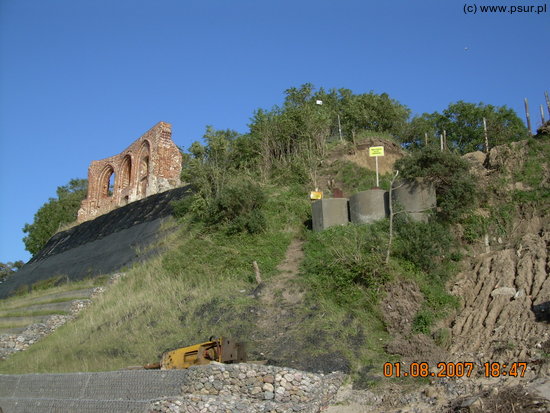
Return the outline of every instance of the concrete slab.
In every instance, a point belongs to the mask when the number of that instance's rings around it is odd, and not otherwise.
[[[313,231],[320,231],[333,226],[343,225],[347,225],[349,221],[348,202],[348,198],[334,198],[330,199],[323,199],[313,202],[312,207],[312,211]]]

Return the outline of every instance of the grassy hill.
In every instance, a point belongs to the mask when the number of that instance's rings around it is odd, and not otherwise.
[[[274,364],[315,371],[343,370],[351,373],[356,386],[363,387],[382,381],[382,365],[389,361],[421,359],[427,361],[445,360],[452,345],[452,324],[462,310],[460,296],[453,296],[448,291],[465,260],[475,258],[484,247],[484,236],[505,239],[501,243],[514,242],[514,223],[527,211],[541,219],[543,228],[548,228],[548,168],[549,142],[545,139],[504,146],[493,154],[492,165],[478,182],[475,203],[452,224],[435,217],[428,223],[414,223],[397,216],[390,262],[385,262],[389,238],[389,220],[369,225],[351,225],[314,233],[309,228],[310,202],[307,198],[308,185],[292,182],[261,181],[258,185],[266,196],[266,202],[260,207],[265,221],[262,232],[228,231],[232,223],[216,225],[197,219],[189,205],[182,207],[182,213],[169,224],[178,228],[162,241],[163,253],[130,269],[75,320],[29,348],[0,363],[0,373],[96,371],[111,370],[158,361],[165,350],[206,340],[211,336],[231,336],[247,342],[250,359],[265,359]],[[350,192],[367,187],[374,181],[374,172],[337,157],[319,167],[318,176],[336,176],[336,185]],[[28,302],[29,296],[9,298],[0,309],[7,311]],[[253,262],[259,266],[262,282],[257,284]],[[388,174],[382,178],[386,186],[391,178]]]

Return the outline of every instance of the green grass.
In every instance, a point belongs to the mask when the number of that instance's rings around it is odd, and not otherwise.
[[[34,317],[38,316],[57,315],[66,315],[70,312],[63,310],[29,310],[31,311],[8,312],[0,312],[0,317]]]
[[[342,182],[342,190],[347,193],[351,193],[368,190],[376,187],[376,172],[360,166],[351,161],[341,160],[336,160],[326,170],[326,174],[332,176],[336,182]],[[380,187],[388,191],[391,180],[391,174],[380,175]]]
[[[32,324],[32,319],[27,319],[16,322],[12,321],[6,321],[0,320],[0,329],[7,329],[25,327],[31,324]]]
[[[459,307],[459,302],[458,298],[448,293],[445,284],[447,280],[453,277],[457,273],[458,265],[450,260],[442,263],[430,273],[421,270],[412,263],[405,260],[398,260],[400,275],[406,279],[414,281],[419,287],[424,297],[424,301],[420,309],[414,318],[412,327],[414,333],[431,334],[436,322],[444,318]],[[442,344],[446,344],[446,338],[441,336],[440,340]]]
[[[428,321],[424,331],[429,331],[437,314],[443,314],[455,304],[444,291],[444,272],[439,264],[429,274],[419,270],[411,263],[402,267],[402,260],[395,258],[386,266],[385,257],[388,239],[388,222],[384,220],[372,225],[351,225],[314,233],[305,228],[311,209],[306,192],[300,187],[267,186],[268,199],[264,209],[267,225],[265,233],[229,235],[222,229],[209,228],[184,216],[179,222],[179,228],[171,233],[156,247],[163,252],[146,262],[133,267],[72,322],[65,325],[24,352],[15,354],[0,364],[0,373],[94,371],[111,370],[159,361],[163,351],[207,340],[211,336],[230,336],[246,341],[252,359],[264,351],[265,342],[254,339],[259,328],[257,314],[259,303],[252,293],[256,286],[252,262],[257,261],[265,282],[278,275],[277,265],[282,261],[292,238],[303,237],[305,258],[297,284],[304,292],[304,302],[293,311],[285,338],[287,342],[281,351],[296,359],[296,352],[313,359],[326,360],[344,358],[352,369],[353,376],[371,384],[380,379],[383,363],[399,359],[385,352],[385,345],[390,338],[378,305],[387,282],[401,276],[415,280],[425,297],[424,311]],[[24,297],[16,297],[0,310],[14,313],[28,302],[49,300],[43,291],[34,291]],[[342,172],[342,177],[354,191],[370,185],[372,172],[356,180],[357,170],[351,166]],[[56,291],[70,288],[68,284],[55,287]],[[361,373],[366,366],[373,371],[368,374]]]
[[[37,305],[43,305],[60,303],[69,302],[76,300],[90,299],[88,295],[73,295],[75,296],[62,297],[51,299],[42,300],[38,299],[34,301],[25,300],[25,302],[12,302],[12,305],[8,307],[4,307],[2,301],[0,301],[0,312],[7,310],[15,310],[28,307],[32,305],[32,306]]]
[[[37,304],[45,304],[68,301],[71,299],[83,298],[78,294],[71,297],[51,298],[47,298],[53,294],[64,293],[84,289],[88,289],[105,283],[106,279],[104,276],[91,279],[87,279],[79,281],[74,281],[51,287],[47,289],[32,289],[22,294],[13,296],[0,300],[0,311],[4,311],[10,309],[15,309]]]
[[[129,269],[125,277],[109,287],[105,293],[96,299],[90,309],[84,312],[74,321],[65,325],[24,352],[16,354],[0,364],[0,371],[4,373],[89,371],[110,370],[158,361],[162,353],[166,350],[207,340],[211,336],[225,335],[247,340],[255,326],[254,307],[258,304],[250,293],[255,286],[252,262],[257,261],[265,280],[277,273],[276,267],[283,259],[287,246],[303,225],[309,210],[309,203],[304,195],[291,190],[272,188],[272,196],[266,207],[268,229],[264,234],[230,236],[218,231],[207,231],[199,225],[182,220],[178,231],[169,235],[163,242],[169,250],[145,263]]]

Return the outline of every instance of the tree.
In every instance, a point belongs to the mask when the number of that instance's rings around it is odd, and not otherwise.
[[[282,106],[276,106],[270,111],[260,109],[255,112],[250,125],[250,136],[255,143],[260,160],[259,166],[264,178],[271,176],[275,172],[288,171],[294,168],[315,185],[318,165],[325,154],[327,140],[339,135],[339,125],[344,139],[354,142],[356,134],[363,131],[398,133],[405,127],[410,110],[385,94],[377,95],[372,92],[355,96],[350,89],[332,89],[328,91],[322,88],[316,91],[312,84],[307,83],[298,88],[292,87],[285,91],[285,100]]]
[[[6,263],[0,262],[0,282],[7,278],[9,276],[15,273],[24,265],[24,261],[18,260],[20,261],[12,262],[8,262]]]
[[[477,190],[474,178],[470,175],[468,163],[455,153],[443,152],[437,149],[428,147],[422,150],[416,151],[410,156],[398,160],[395,164],[394,168],[399,171],[400,176],[407,180],[422,178],[434,185],[436,192],[438,211],[437,215],[442,220],[448,222],[456,222],[460,216],[475,205],[477,194]]]
[[[442,113],[424,114],[412,119],[401,138],[402,142],[407,145],[418,146],[423,146],[424,134],[428,133],[429,140],[432,144],[438,142],[440,134],[446,133],[448,147],[461,154],[484,149],[485,143],[483,119],[486,118],[489,146],[493,146],[528,138],[528,132],[523,122],[513,110],[504,106],[500,107],[482,103],[476,104],[459,101],[449,105]]]
[[[87,195],[87,180],[83,179],[71,179],[67,185],[58,187],[56,193],[58,198],[50,198],[36,213],[32,224],[24,224],[23,232],[27,234],[23,239],[26,249],[33,255],[40,251],[46,243],[59,229],[61,225],[75,221],[81,202]]]
[[[262,231],[267,223],[261,209],[267,200],[261,187],[252,180],[250,176],[249,168],[254,158],[250,136],[246,135],[241,135],[231,130],[216,130],[208,125],[203,137],[204,145],[199,142],[194,142],[189,149],[190,155],[182,170],[182,179],[188,182],[193,186],[194,192],[193,196],[173,204],[177,215],[183,215],[190,212],[193,218],[210,226],[224,226],[227,233],[232,234],[242,232],[257,233]]]
[[[439,140],[437,132],[436,120],[439,115],[438,113],[433,114],[423,113],[425,114],[413,117],[403,130],[403,134],[401,135],[399,140],[403,143],[410,149],[422,148],[426,146],[439,146]]]
[[[445,129],[447,133],[447,141],[455,146],[461,154],[483,149],[484,145],[483,117],[487,123],[487,128],[491,146],[498,145],[509,142],[528,138],[528,132],[522,121],[513,110],[505,106],[497,107],[490,105],[486,105],[482,103],[476,104],[460,101],[451,105],[443,111],[443,115],[437,120],[437,124],[439,131]]]
[[[372,92],[364,94],[355,95],[346,89],[340,89],[339,91],[342,110],[342,127],[349,141],[353,141],[354,136],[359,132],[363,130],[378,132],[385,132],[395,135],[401,134],[410,115],[410,111],[407,107],[392,99],[385,93],[378,95]]]

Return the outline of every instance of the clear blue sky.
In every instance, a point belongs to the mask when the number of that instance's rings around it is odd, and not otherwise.
[[[385,92],[418,113],[440,111],[450,103],[461,100],[511,106],[523,119],[523,97],[529,98],[535,123],[539,123],[538,105],[544,102],[544,90],[550,90],[550,10],[542,14],[463,14],[464,0],[405,0],[383,1],[355,0],[45,0],[0,0],[0,261],[29,260],[22,241],[24,224],[32,222],[36,210],[72,178],[86,177],[90,161],[117,154],[160,120],[173,124],[173,140],[183,148],[200,139],[206,125],[245,132],[254,109],[282,103],[284,89],[308,82],[327,88],[347,87],[355,92]],[[471,0],[480,5],[546,4],[544,0],[515,1]]]

